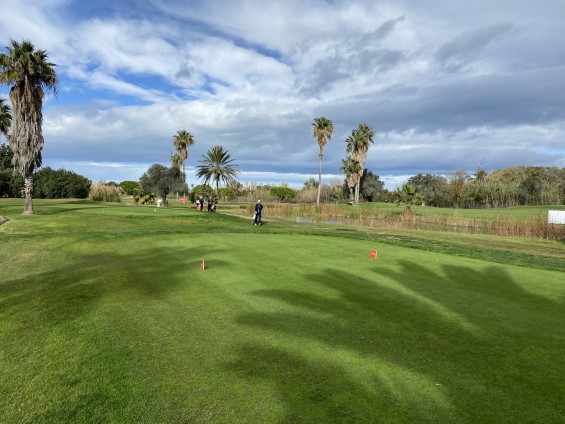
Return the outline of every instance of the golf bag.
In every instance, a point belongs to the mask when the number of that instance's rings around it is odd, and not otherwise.
[[[257,225],[261,225],[262,224],[261,219],[261,214],[257,212],[254,213],[253,223]]]

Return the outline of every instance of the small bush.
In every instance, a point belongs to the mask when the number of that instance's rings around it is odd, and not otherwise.
[[[136,189],[135,191],[134,189],[134,202],[146,205],[151,205],[155,203],[155,194],[151,192],[147,192],[140,189]]]
[[[99,181],[99,182],[92,184],[89,195],[89,198],[94,201],[115,202],[121,202],[121,192],[120,188],[114,185],[107,185],[104,181]]]

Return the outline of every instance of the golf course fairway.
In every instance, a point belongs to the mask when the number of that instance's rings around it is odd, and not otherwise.
[[[0,422],[13,423],[93,422],[189,423],[556,423],[565,421],[565,272],[559,270],[514,265],[513,250],[493,261],[471,257],[464,252],[428,250],[425,242],[414,241],[413,248],[394,242],[404,236],[374,237],[367,230],[270,221],[265,209],[265,226],[252,226],[251,220],[179,207],[164,209],[78,201],[36,201],[36,215],[21,216],[21,200],[0,199],[0,214],[11,219],[0,227]],[[478,249],[493,238],[476,236]],[[565,250],[563,241],[556,241],[547,248]],[[376,259],[369,258],[371,249],[379,251]]]

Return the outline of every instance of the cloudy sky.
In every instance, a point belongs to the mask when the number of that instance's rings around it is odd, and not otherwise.
[[[332,120],[336,130],[324,153],[324,181],[343,177],[339,170],[345,151],[345,138],[363,121],[376,131],[375,143],[369,152],[366,167],[381,177],[390,189],[417,173],[447,174],[460,167],[472,173],[480,167],[488,171],[521,164],[565,167],[565,0],[476,0],[458,3],[452,0],[103,0],[2,0],[0,19],[0,46],[7,46],[11,40],[30,40],[37,48],[46,50],[60,77],[59,98],[48,98],[44,105],[44,165],[72,170],[93,180],[137,180],[151,163],[169,164],[173,134],[182,129],[192,132],[197,143],[190,148],[187,166],[189,184],[194,182],[194,168],[205,152],[216,144],[227,148],[240,166],[240,182],[274,183],[285,182],[297,187],[318,172],[318,146],[311,133],[311,122],[320,115]],[[0,97],[7,98],[8,88],[0,87]]]

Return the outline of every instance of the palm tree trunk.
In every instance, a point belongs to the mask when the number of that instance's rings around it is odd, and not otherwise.
[[[24,179],[24,189],[25,197],[24,210],[23,214],[27,215],[32,214],[34,213],[32,199],[32,193],[33,185],[32,176],[30,175],[31,176],[26,176]]]
[[[186,174],[185,167],[185,163],[183,160],[183,184],[184,182],[186,187]],[[184,186],[183,189],[184,191]]]
[[[320,202],[321,190],[321,184],[322,166],[322,161],[323,155],[324,154],[320,153],[319,158],[320,158],[319,171],[318,194],[317,192],[317,204],[318,206]]]
[[[358,176],[357,181],[355,188],[355,203],[357,204],[359,203],[360,193],[360,182],[361,176]]]

